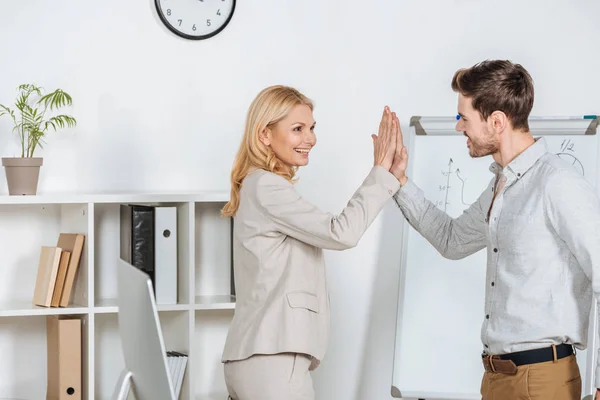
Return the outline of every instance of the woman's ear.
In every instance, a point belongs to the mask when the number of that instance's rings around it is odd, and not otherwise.
[[[259,135],[259,140],[266,146],[270,146],[270,138],[271,132],[269,128],[267,126]]]

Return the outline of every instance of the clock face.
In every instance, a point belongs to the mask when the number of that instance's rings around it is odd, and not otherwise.
[[[222,31],[232,18],[235,7],[236,0],[155,0],[155,4],[157,9],[158,14],[162,21],[171,31],[180,36],[187,39],[198,40],[210,38]]]

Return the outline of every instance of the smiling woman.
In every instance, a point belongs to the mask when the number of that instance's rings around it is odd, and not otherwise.
[[[343,250],[355,246],[383,207],[399,189],[400,183],[390,172],[400,132],[395,114],[385,107],[377,135],[373,135],[374,165],[343,211],[337,215],[321,211],[300,196],[293,186],[295,173],[299,167],[307,165],[310,151],[316,144],[315,125],[312,101],[295,89],[285,86],[271,86],[260,92],[249,107],[244,134],[231,174],[231,198],[223,210],[223,215],[234,216],[233,244],[234,276],[236,288],[236,308],[223,353],[225,379],[230,396],[234,400],[315,399],[310,372],[318,367],[326,351],[329,333],[329,305],[323,249]]]
[[[298,104],[291,109],[288,115],[273,126],[266,128],[260,135],[260,139],[263,144],[270,147],[281,162],[292,168],[308,165],[308,157],[310,150],[316,145],[315,122],[312,115],[312,110],[311,106],[304,104]]]

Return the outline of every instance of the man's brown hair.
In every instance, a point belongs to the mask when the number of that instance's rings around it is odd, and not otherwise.
[[[483,119],[487,119],[494,111],[501,111],[505,113],[511,122],[514,129],[529,129],[528,118],[533,106],[534,98],[534,92],[533,81],[530,75],[524,67],[506,60],[486,60],[468,68],[460,69],[454,74],[451,85],[453,90],[460,93],[464,96],[472,99],[472,107],[479,112]]]

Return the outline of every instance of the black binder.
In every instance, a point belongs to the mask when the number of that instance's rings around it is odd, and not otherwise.
[[[155,273],[155,243],[154,239],[155,231],[155,210],[153,206],[124,204],[120,206],[120,219],[121,223],[120,236],[120,257],[149,275],[153,285],[153,289],[156,290]]]

